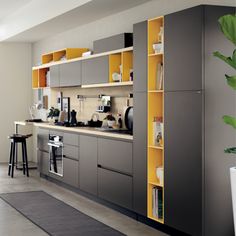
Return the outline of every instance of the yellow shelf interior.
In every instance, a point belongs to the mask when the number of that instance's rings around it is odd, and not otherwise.
[[[153,48],[153,44],[160,43],[160,39],[159,35],[160,31],[160,27],[164,26],[164,17],[160,17],[148,21],[148,73],[148,122],[147,126],[148,132],[148,137],[147,144],[148,142],[147,165],[147,187],[147,214],[149,218],[156,221],[160,223],[164,223],[164,183],[160,183],[160,182],[156,175],[156,170],[159,166],[164,168],[164,132],[163,135],[162,146],[158,146],[154,145],[153,129],[153,122],[155,117],[162,117],[163,122],[164,124],[164,92],[163,88],[164,80],[164,69],[163,65],[164,61],[163,59],[164,57],[163,53],[155,53]],[[162,198],[162,210],[163,218],[160,219],[153,215],[153,188],[157,188],[161,190]],[[162,66],[162,83],[160,82],[160,78],[161,77],[157,78],[158,74],[160,76],[160,72],[158,73],[158,65]]]
[[[113,54],[109,55],[109,82],[112,83],[114,82],[112,77],[113,73],[117,73],[120,74],[121,57],[121,53],[116,53],[118,54]]]
[[[39,75],[39,71],[37,68],[36,70],[32,70],[32,88],[38,88]]]
[[[133,70],[133,51],[129,51],[125,52],[122,52],[122,80],[123,82],[128,81],[130,81],[130,72],[132,68]]]
[[[53,60],[53,53],[50,53],[42,55],[42,64],[46,64],[52,62]]]
[[[148,21],[148,54],[154,54],[155,52],[153,48],[153,44],[159,43],[158,42],[158,35],[160,31],[160,27],[163,27],[164,19],[163,17],[158,17],[160,18],[153,19]],[[163,41],[162,43],[164,43]]]

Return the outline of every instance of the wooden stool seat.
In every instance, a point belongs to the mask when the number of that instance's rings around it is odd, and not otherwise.
[[[16,151],[16,147],[17,143],[22,143],[22,150],[23,168],[23,174],[25,175],[26,172],[27,176],[28,177],[29,177],[28,164],[27,152],[26,139],[32,136],[32,134],[28,134],[24,135],[20,134],[13,134],[7,137],[11,140],[10,157],[9,162],[8,175],[12,177],[13,179],[14,174],[14,170]]]

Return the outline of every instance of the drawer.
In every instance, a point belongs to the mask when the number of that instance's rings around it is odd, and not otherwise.
[[[63,142],[65,144],[73,145],[75,146],[79,146],[79,136],[78,134],[70,133],[64,133]]]
[[[98,164],[104,167],[110,168],[118,171],[132,175],[133,171],[132,170],[132,143],[122,141],[105,139],[100,138],[99,140],[98,138]]]
[[[132,177],[115,172],[101,168],[98,168],[98,194],[101,198],[121,206],[130,209],[132,209]]]
[[[67,184],[75,187],[79,187],[79,162],[77,161],[65,158],[63,160],[63,176],[62,181]]]
[[[65,145],[64,144],[63,152],[64,150],[64,155],[65,157],[74,159],[79,160],[79,148],[75,146]]]
[[[64,134],[62,134],[64,133],[56,130],[50,130],[49,133],[51,135],[55,135],[62,136],[62,138]]]

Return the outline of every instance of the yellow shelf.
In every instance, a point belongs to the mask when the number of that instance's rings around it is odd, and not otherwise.
[[[147,147],[154,149],[163,150],[164,147],[162,146],[158,146],[150,145]]]
[[[165,91],[163,90],[149,90],[148,93],[163,93]]]
[[[162,186],[158,181],[149,181],[148,183],[154,186],[160,187],[163,188],[163,184]]]
[[[148,54],[149,57],[162,56],[163,56],[163,52],[161,53],[154,53]]]
[[[82,85],[81,88],[91,88],[106,87],[111,87],[126,86],[133,86],[133,81],[128,81],[126,82],[112,82],[106,83],[96,84],[86,85]]]
[[[164,224],[164,220],[163,219],[159,219],[155,217],[154,217],[151,215],[148,216],[148,217],[153,220],[158,222],[162,224]]]

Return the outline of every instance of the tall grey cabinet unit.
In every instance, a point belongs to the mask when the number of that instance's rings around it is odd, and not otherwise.
[[[231,129],[223,124],[221,117],[225,114],[232,114],[231,105],[226,106],[236,99],[235,93],[228,88],[224,79],[225,72],[232,75],[233,71],[218,59],[213,57],[213,52],[218,50],[223,52],[226,56],[232,54],[234,48],[221,32],[218,22],[219,17],[228,14],[235,14],[235,7],[209,6],[202,5],[164,16],[164,88],[163,92],[164,132],[164,150],[163,160],[164,164],[163,207],[164,215],[163,224],[190,235],[199,236],[211,236],[234,235],[232,209],[230,191],[229,168],[236,165],[232,156],[223,153],[224,148],[230,145],[234,145],[235,133],[230,133]],[[133,166],[133,198],[134,210],[141,215],[148,216],[147,195],[148,170],[147,165],[147,116],[143,113],[147,112],[147,61],[147,23],[143,22],[134,25],[134,119]],[[222,132],[226,135],[221,136]],[[138,177],[142,175],[143,179]]]
[[[136,212],[142,215],[147,216],[147,126],[146,128],[147,120],[147,21],[139,23],[135,24],[133,29],[134,65],[134,113],[133,136],[134,137],[133,144],[133,207]]]

